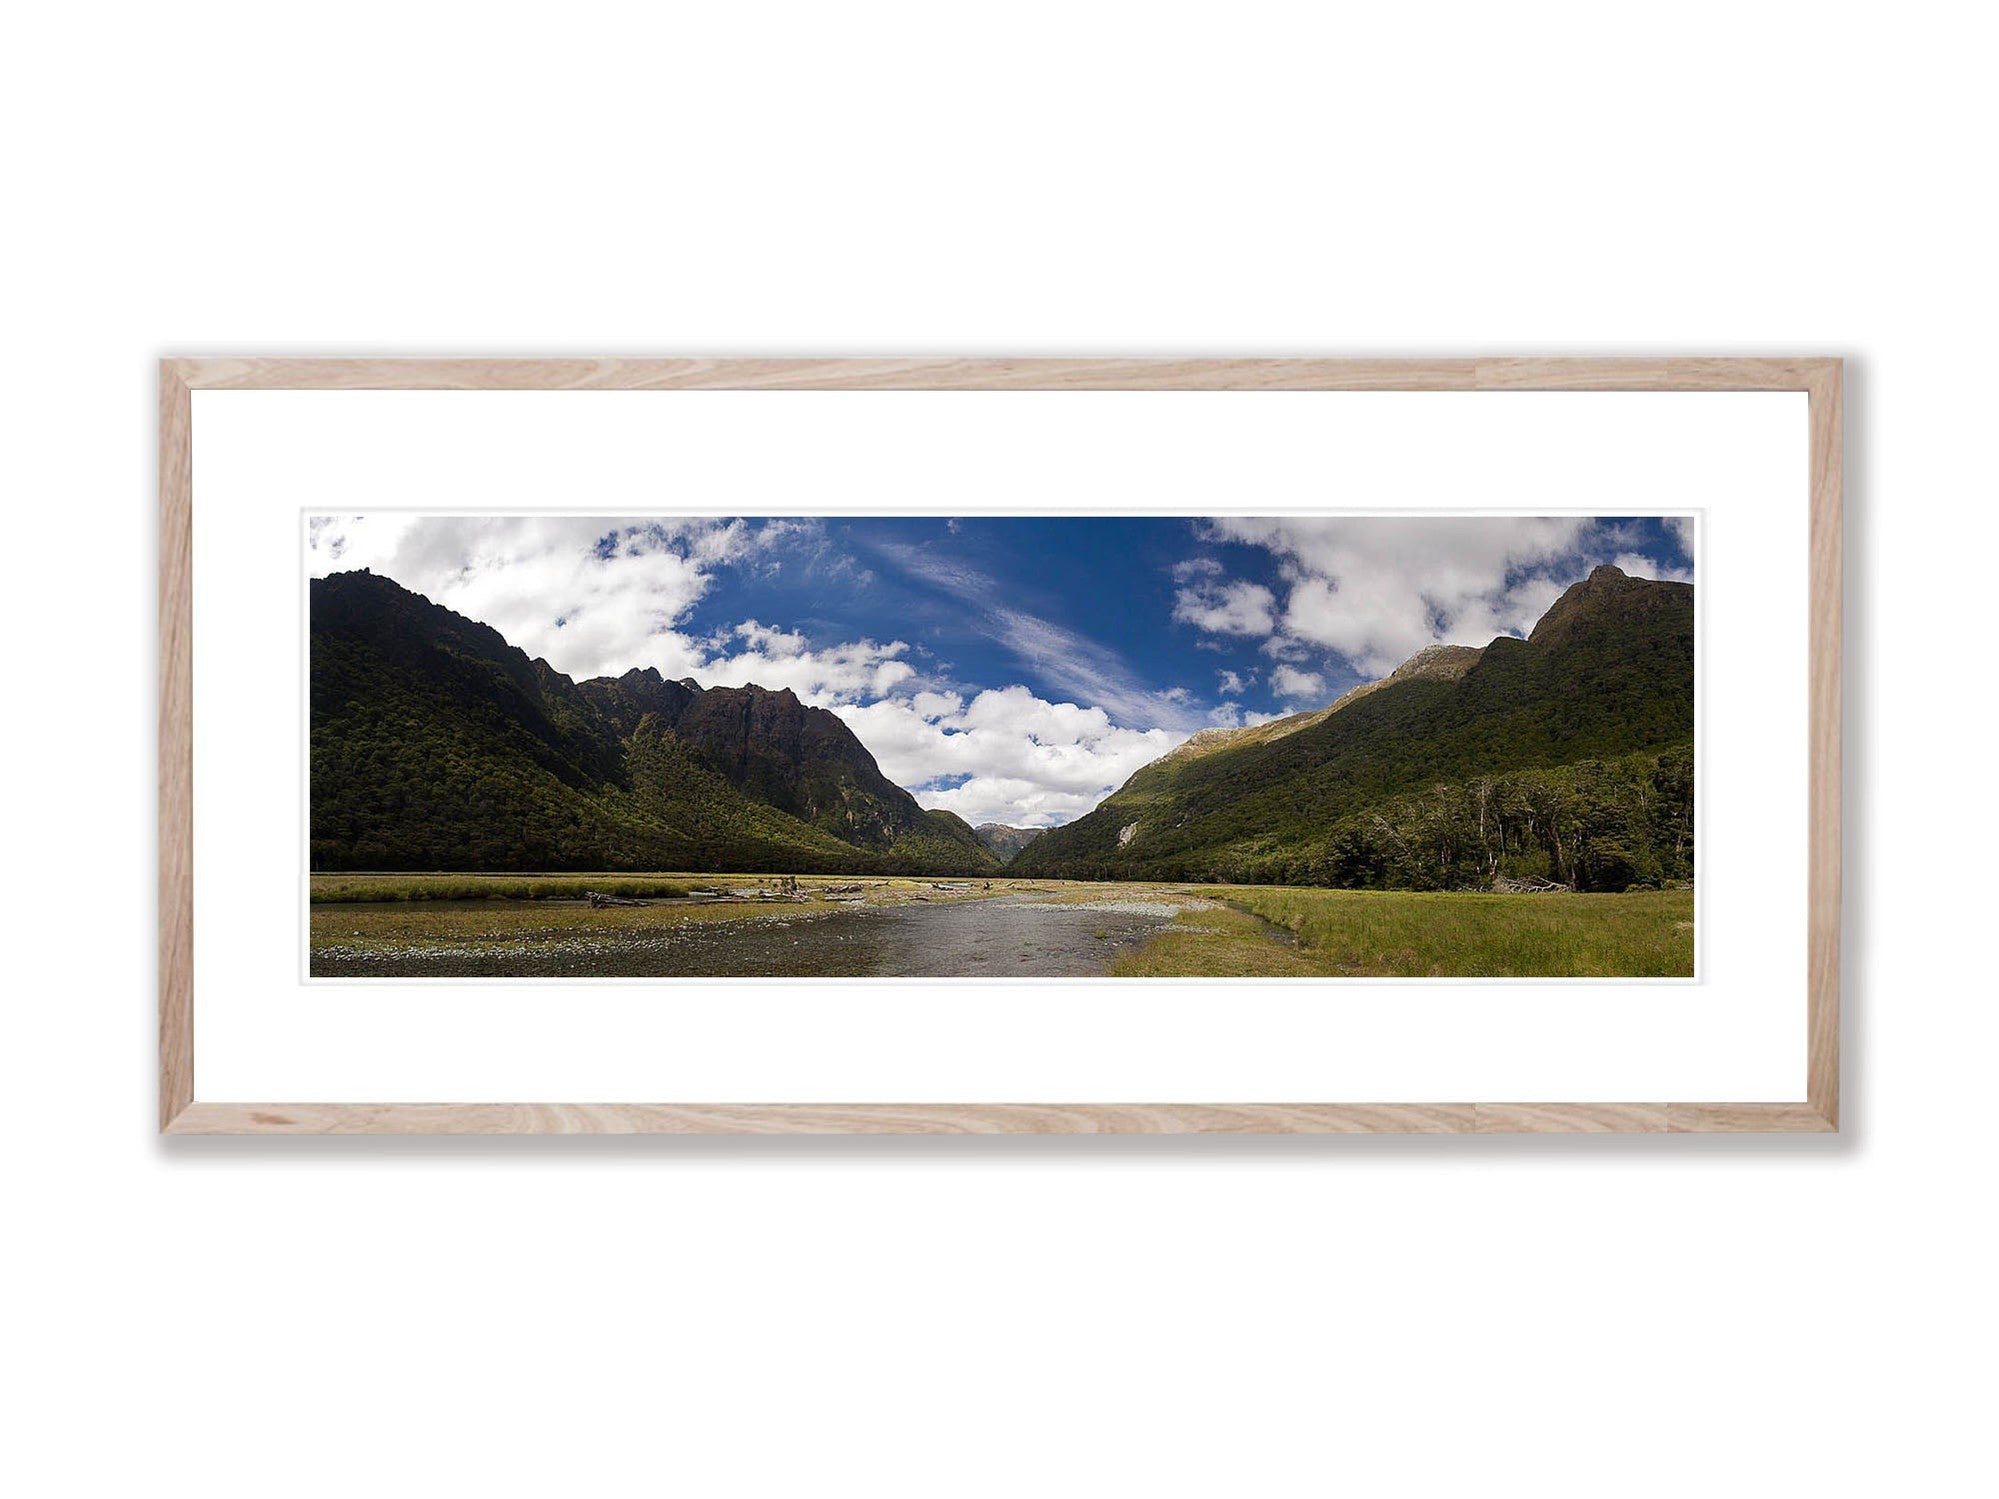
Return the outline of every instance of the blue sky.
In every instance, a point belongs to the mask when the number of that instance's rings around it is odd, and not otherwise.
[[[314,574],[365,565],[501,631],[512,642],[576,678],[647,666],[712,685],[787,687],[846,718],[888,773],[924,801],[979,821],[1048,826],[1082,814],[1137,769],[1193,732],[1317,708],[1438,640],[1481,645],[1498,633],[1524,633],[1562,590],[1604,561],[1645,576],[1691,578],[1691,527],[1685,520],[1569,517],[1219,518],[632,518],[375,515],[312,518],[306,557]]]

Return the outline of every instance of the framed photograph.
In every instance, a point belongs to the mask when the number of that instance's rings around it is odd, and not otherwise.
[[[1839,1123],[1840,363],[1835,359],[553,360],[183,358],[161,365],[160,1127],[177,1133],[1834,1131]]]

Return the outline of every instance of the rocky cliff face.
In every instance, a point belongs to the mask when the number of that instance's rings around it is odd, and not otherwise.
[[[977,852],[977,839],[923,813],[911,796],[882,775],[873,757],[838,716],[825,709],[804,705],[791,689],[771,691],[758,686],[703,688],[691,679],[673,681],[648,668],[579,683],[582,694],[628,734],[647,713],[708,768],[752,798],[857,846],[888,851],[910,840],[944,840]]]

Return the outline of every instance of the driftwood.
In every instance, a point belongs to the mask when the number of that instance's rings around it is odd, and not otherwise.
[[[650,904],[643,900],[617,897],[593,891],[585,891],[586,898],[592,909],[600,909],[611,907],[641,907]]]

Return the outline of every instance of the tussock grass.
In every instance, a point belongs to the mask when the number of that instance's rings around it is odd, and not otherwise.
[[[523,900],[582,899],[590,891],[626,899],[669,899],[687,897],[690,887],[684,882],[626,876],[511,876],[464,874],[394,874],[386,875],[314,875],[311,880],[311,900],[314,905],[365,902],[412,902],[442,900]]]
[[[1275,939],[1268,924],[1253,915],[1224,908],[1184,911],[1175,917],[1173,926],[1156,936],[1135,952],[1119,956],[1111,965],[1109,974],[1119,977],[1310,977],[1324,972],[1293,943]]]
[[[1300,955],[1318,972],[1330,975],[1456,977],[1690,977],[1694,966],[1693,891],[1639,891],[1616,894],[1505,895],[1462,893],[1365,892],[1281,887],[1228,887],[1208,891],[1296,935]]]
[[[381,949],[405,950],[436,946],[558,942],[578,937],[624,937],[703,927],[808,920],[832,914],[840,908],[824,902],[783,903],[695,903],[594,909],[502,901],[474,906],[435,907],[420,901],[373,907],[349,903],[320,904],[309,913],[312,948],[336,945],[360,950]]]
[[[1111,974],[1138,977],[1687,977],[1694,971],[1694,907],[1692,890],[1546,895],[1345,891],[1297,887],[1035,882],[1034,900],[1095,905],[1113,897],[1196,898],[1166,930],[1111,962]],[[439,943],[549,942],[575,935],[652,932],[683,925],[816,917],[839,910],[820,891],[840,877],[803,877],[804,901],[665,904],[694,890],[776,884],[770,875],[636,876],[620,875],[504,876],[389,874],[313,876],[312,946],[407,947]],[[941,904],[985,898],[983,892],[950,895],[916,879],[867,880],[866,902],[896,904],[916,897]],[[663,904],[597,911],[534,905],[536,901],[579,900],[587,890]],[[491,901],[479,908],[425,909],[424,901]],[[1028,893],[996,882],[992,896]]]

